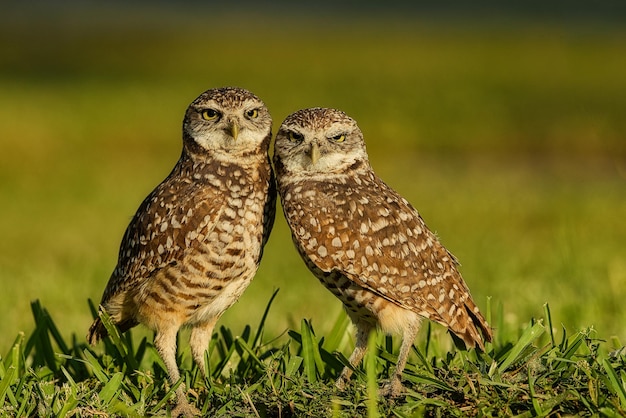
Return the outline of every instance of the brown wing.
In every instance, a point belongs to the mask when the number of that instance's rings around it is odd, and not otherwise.
[[[192,178],[188,169],[184,172],[184,162],[180,161],[169,176],[145,198],[127,228],[120,246],[118,262],[103,293],[101,306],[107,306],[109,301],[127,297],[123,294],[131,289],[135,289],[169,263],[182,258],[184,251],[209,234],[215,225],[223,206],[215,203],[219,198],[219,190],[201,178]],[[94,344],[108,333],[99,318],[96,318],[88,330],[87,339],[90,344]],[[115,314],[114,320],[122,332],[136,325],[136,320],[133,315],[124,314],[120,311]],[[122,304],[117,309],[125,309]]]
[[[209,233],[213,229],[223,207],[220,203],[219,190],[200,179],[191,179],[185,176],[177,175],[173,172],[143,201],[126,230],[120,248],[117,266],[113,272],[102,298],[103,304],[112,297],[132,287],[138,286],[142,281],[150,277],[158,270],[176,260],[181,259],[184,251]]]
[[[359,285],[405,308],[443,324],[464,340],[468,346],[483,345],[477,327],[481,330],[487,340],[491,340],[491,331],[472,300],[467,287],[456,267],[458,263],[453,255],[448,252],[428,228],[416,210],[404,199],[371,173],[363,177],[351,179],[345,183],[309,182],[302,185],[300,207],[287,216],[296,240],[304,246],[311,261],[324,272],[338,271]],[[325,208],[328,216],[318,216],[306,210],[311,207]]]

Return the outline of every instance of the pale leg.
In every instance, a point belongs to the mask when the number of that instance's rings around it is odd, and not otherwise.
[[[215,318],[206,323],[196,325],[191,332],[190,344],[193,357],[195,362],[205,378],[210,375],[210,371],[206,368],[205,359],[205,353],[208,349],[214,327],[218,319],[219,318]]]
[[[356,341],[355,348],[349,359],[349,363],[355,368],[360,364],[367,350],[369,334],[373,331],[373,326],[368,323],[363,322],[359,322],[355,323],[356,329]],[[344,390],[353,372],[352,368],[345,366],[340,376],[336,382],[336,386],[341,390]]]
[[[178,327],[171,327],[164,330],[158,330],[154,339],[155,346],[166,366],[171,384],[174,385],[180,378],[180,373],[176,361],[177,337]],[[181,384],[176,391],[176,406],[172,412],[172,416],[189,416],[198,415],[199,411],[188,403],[184,384]]]
[[[395,370],[389,384],[382,388],[381,394],[385,396],[396,397],[402,393],[404,389],[401,381],[402,377],[402,373],[406,365],[411,348],[419,330],[420,322],[419,320],[416,322],[408,324],[404,331],[402,342]]]

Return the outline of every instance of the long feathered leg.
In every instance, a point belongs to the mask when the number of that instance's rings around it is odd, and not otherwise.
[[[214,328],[218,318],[213,318],[211,321],[203,324],[194,326],[191,332],[190,344],[193,357],[195,362],[205,378],[210,375],[210,370],[206,369],[205,358],[205,353],[208,349],[212,334]]]
[[[356,330],[356,340],[355,347],[349,359],[349,362],[352,368],[345,366],[340,376],[336,382],[336,387],[342,390],[345,388],[353,373],[353,369],[359,366],[367,350],[369,334],[374,331],[374,327],[370,324],[363,321],[355,322]]]
[[[176,362],[177,340],[178,327],[170,327],[166,329],[157,330],[154,342],[156,349],[164,362],[169,376],[169,380],[173,386],[180,378],[180,373]],[[185,385],[181,384],[176,391],[176,406],[172,412],[172,416],[190,416],[199,415],[199,411],[188,403],[186,395]]]
[[[393,397],[398,397],[404,390],[401,380],[403,371],[405,367],[412,347],[420,327],[420,321],[419,318],[416,322],[407,324],[404,330],[402,338],[402,342],[395,369],[390,383],[381,389],[381,395]]]

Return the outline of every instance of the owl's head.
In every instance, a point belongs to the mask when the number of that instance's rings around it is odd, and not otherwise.
[[[224,155],[229,156],[259,152],[267,153],[271,136],[272,119],[266,106],[258,97],[245,89],[233,87],[225,87],[207,90],[203,93],[190,104],[186,112],[183,123],[184,148],[188,153],[196,155],[204,155],[208,153],[214,156]]]
[[[355,170],[369,167],[369,163],[363,136],[355,120],[339,110],[327,108],[310,108],[298,111],[288,116],[281,125],[276,137],[275,144],[274,161],[278,169],[283,170],[292,175],[313,176],[317,174],[348,174]]]

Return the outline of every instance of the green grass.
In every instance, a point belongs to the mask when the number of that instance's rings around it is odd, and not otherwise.
[[[377,336],[370,339],[370,351],[345,392],[338,391],[332,383],[347,360],[342,354],[348,322],[344,313],[339,316],[333,331],[322,337],[317,335],[309,321],[303,320],[298,328],[276,339],[268,340],[264,333],[266,324],[274,316],[269,309],[276,292],[255,327],[246,326],[238,334],[222,325],[209,345],[210,376],[206,381],[191,362],[189,349],[184,346],[179,352],[179,361],[183,366],[181,381],[189,388],[189,400],[207,416],[265,416],[401,417],[444,416],[624,416],[626,412],[626,354],[623,349],[611,351],[620,341],[599,341],[594,330],[588,329],[570,335],[564,330],[556,333],[547,304],[542,319],[532,321],[520,329],[499,329],[499,338],[482,353],[448,348],[449,338],[432,332],[428,324],[425,337],[415,346],[404,375],[406,395],[394,400],[378,397],[377,390],[380,382],[388,379],[394,364],[397,345],[391,337]],[[130,332],[123,336],[114,331],[104,342],[104,350],[86,346],[82,339],[72,338],[71,344],[64,340],[49,313],[36,301],[32,306],[36,329],[28,338],[20,334],[6,357],[0,358],[0,410],[7,416],[143,416],[168,412],[175,387],[168,385],[166,371],[151,342],[145,338],[136,344]],[[492,317],[492,322],[501,323],[500,318]]]
[[[180,153],[180,126],[185,106],[205,88],[231,84],[249,88],[265,100],[274,118],[274,131],[288,113],[307,106],[337,106],[356,118],[365,135],[372,164],[380,176],[415,205],[446,246],[462,261],[462,271],[481,310],[492,309],[497,340],[483,357],[457,352],[438,325],[422,331],[405,378],[414,392],[397,405],[379,400],[380,415],[411,416],[427,409],[443,416],[474,411],[486,415],[508,412],[538,414],[555,409],[623,413],[622,356],[608,356],[625,338],[626,262],[623,255],[626,205],[626,61],[624,28],[515,23],[507,26],[475,26],[471,21],[431,22],[417,20],[326,22],[303,22],[275,17],[264,23],[251,19],[241,22],[194,19],[160,28],[135,22],[112,29],[102,23],[84,24],[72,19],[59,27],[41,20],[32,25],[5,23],[0,28],[0,258],[0,351],[4,369],[0,392],[4,407],[60,414],[60,408],[133,408],[140,413],[158,410],[167,391],[164,371],[143,327],[122,341],[141,367],[134,373],[111,345],[93,350],[84,346],[84,335],[92,317],[86,300],[98,300],[114,264],[123,230],[142,199],[169,171]],[[348,356],[352,344],[340,303],[309,274],[294,249],[280,213],[258,274],[240,302],[225,314],[212,344],[212,385],[201,380],[183,350],[185,377],[197,387],[199,408],[208,400],[225,414],[235,410],[303,415],[319,411],[366,415],[373,400],[367,396],[367,373],[362,373],[347,395],[335,393],[330,385],[343,358],[330,355],[334,350]],[[397,340],[377,339],[376,376],[387,376]],[[41,309],[35,309],[35,323],[29,313],[32,300],[40,300],[59,327],[47,346],[46,340],[51,333]],[[276,288],[281,288],[263,328],[263,338],[254,341],[258,318]],[[531,328],[543,333],[513,357],[508,356]],[[532,318],[545,318],[544,303],[548,302],[555,322],[531,323]],[[501,364],[512,360],[511,369],[501,370]],[[318,343],[327,351],[314,355]]]

